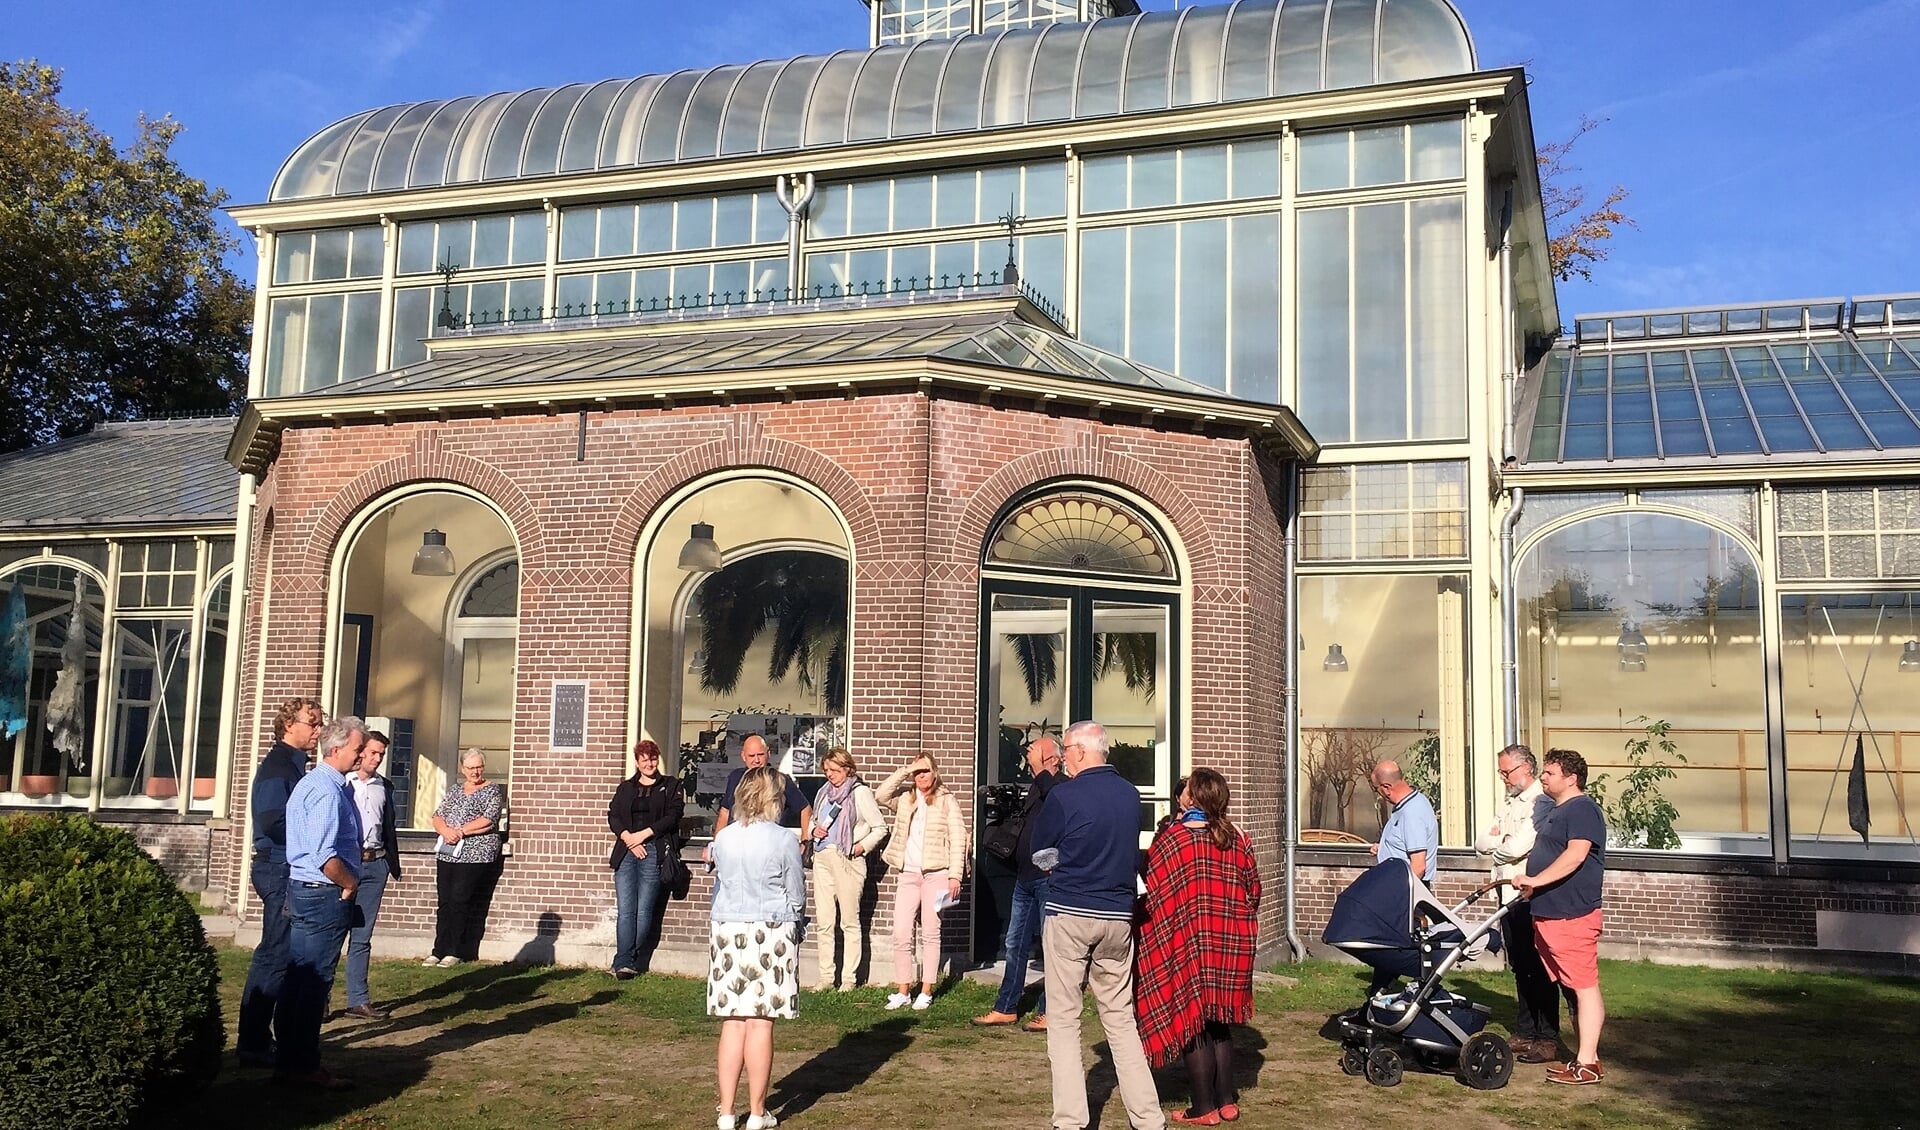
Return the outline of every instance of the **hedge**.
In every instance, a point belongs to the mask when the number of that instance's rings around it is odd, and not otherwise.
[[[218,964],[194,906],[130,834],[74,816],[12,816],[0,821],[0,1049],[0,1130],[67,1130],[72,1127],[133,1128],[199,1094],[217,1073],[226,1037],[218,997]]]

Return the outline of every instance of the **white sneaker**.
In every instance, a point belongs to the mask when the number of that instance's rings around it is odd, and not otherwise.
[[[884,1007],[889,1011],[897,1010],[908,1005],[913,999],[905,993],[895,992],[888,997]]]
[[[440,964],[440,959],[430,955],[422,961],[422,967],[438,967]]]
[[[717,1113],[716,1122],[716,1130],[734,1130],[736,1123],[736,1116],[730,1112]]]
[[[745,1124],[747,1130],[769,1130],[777,1125],[777,1119],[771,1111],[763,1114],[750,1114]]]
[[[933,999],[930,994],[922,992],[913,999],[911,1007],[916,1011],[925,1011],[929,1009],[933,1003]]]
[[[449,955],[439,959],[438,965],[443,968],[449,968],[457,966],[461,964],[463,960],[453,955]]]

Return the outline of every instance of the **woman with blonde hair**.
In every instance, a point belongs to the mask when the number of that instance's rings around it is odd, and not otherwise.
[[[869,875],[867,857],[886,835],[886,825],[873,790],[859,777],[854,760],[845,747],[834,747],[826,756],[822,771],[827,779],[814,798],[812,830],[815,922],[814,927],[819,946],[819,989],[852,988],[865,950],[859,909]],[[835,933],[842,942],[844,963],[835,963]],[[845,971],[844,983],[837,975],[840,969]]]
[[[778,1119],[764,1108],[771,1080],[774,1019],[797,1017],[798,922],[805,906],[805,881],[799,842],[793,831],[780,826],[787,779],[765,766],[746,771],[736,788],[731,821],[713,836],[710,855],[715,867],[710,933],[710,967],[707,988],[707,1013],[722,1020],[717,1052],[717,1130],[735,1130],[733,1104],[743,1067],[747,1077],[749,1113],[744,1125],[750,1130],[776,1126]]]
[[[1238,1119],[1230,1025],[1249,1021],[1253,1011],[1252,978],[1262,884],[1247,836],[1226,818],[1231,793],[1223,775],[1211,768],[1195,768],[1179,798],[1180,813],[1156,834],[1149,850],[1145,877],[1146,897],[1136,965],[1136,1010],[1143,1049],[1153,1065],[1165,1066],[1184,1058],[1190,1081],[1191,1107],[1169,1114],[1172,1122],[1210,1126]]]
[[[957,901],[966,872],[969,842],[958,804],[943,783],[932,757],[924,754],[890,775],[878,790],[878,801],[895,804],[894,828],[883,859],[899,873],[893,912],[893,943],[896,989],[884,1006],[894,1011],[908,1005],[920,1012],[930,1007],[937,980],[941,946],[941,910]],[[914,978],[913,932],[917,915],[920,929],[920,993],[911,995]]]

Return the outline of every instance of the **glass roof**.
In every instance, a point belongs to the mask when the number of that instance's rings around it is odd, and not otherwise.
[[[279,170],[269,199],[283,201],[655,165],[1210,104],[1469,73],[1477,66],[1466,26],[1448,0],[1239,0],[1228,6],[1186,8],[775,61],[380,108],[337,121],[307,140]]]
[[[1920,300],[1882,299],[1852,323],[1873,331],[1744,337],[1733,328],[1712,339],[1683,330],[1678,341],[1627,343],[1615,332],[1612,346],[1582,346],[1553,352],[1543,364],[1526,460],[1530,470],[1569,464],[1635,462],[1693,463],[1758,462],[1825,457],[1856,458],[1887,450],[1920,448]],[[1754,307],[1762,312],[1790,307]]]
[[[1221,399],[1216,390],[1131,361],[1006,314],[985,314],[767,327],[729,327],[708,322],[687,325],[684,331],[604,342],[446,352],[413,365],[326,387],[318,395],[353,395],[515,385],[752,370],[795,365],[841,365],[859,361],[938,359]]]

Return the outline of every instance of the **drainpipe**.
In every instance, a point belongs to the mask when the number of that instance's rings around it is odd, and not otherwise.
[[[794,184],[785,173],[778,177],[776,183],[776,199],[789,216],[788,248],[789,292],[791,300],[798,301],[802,296],[802,249],[805,216],[815,193],[815,179],[813,173],[807,173],[797,193],[790,192]]]
[[[1524,487],[1508,487],[1509,507],[1502,520],[1500,536],[1500,573],[1502,620],[1502,670],[1505,744],[1512,745],[1520,741],[1517,603],[1514,599],[1514,533],[1525,503]],[[1502,310],[1502,381],[1503,387],[1502,470],[1516,466],[1515,405],[1518,378],[1516,356],[1517,314],[1512,276],[1511,231],[1514,192],[1510,183],[1504,190],[1500,226],[1499,266]]]
[[[1283,678],[1284,728],[1286,747],[1284,787],[1288,792],[1286,805],[1287,817],[1284,833],[1284,895],[1286,938],[1292,960],[1297,962],[1307,957],[1307,948],[1298,933],[1296,886],[1296,846],[1299,834],[1298,744],[1299,740],[1297,618],[1296,540],[1299,490],[1299,466],[1297,458],[1288,462],[1287,481],[1287,518],[1283,538],[1283,556],[1285,603],[1283,618],[1284,643],[1287,657]]]

